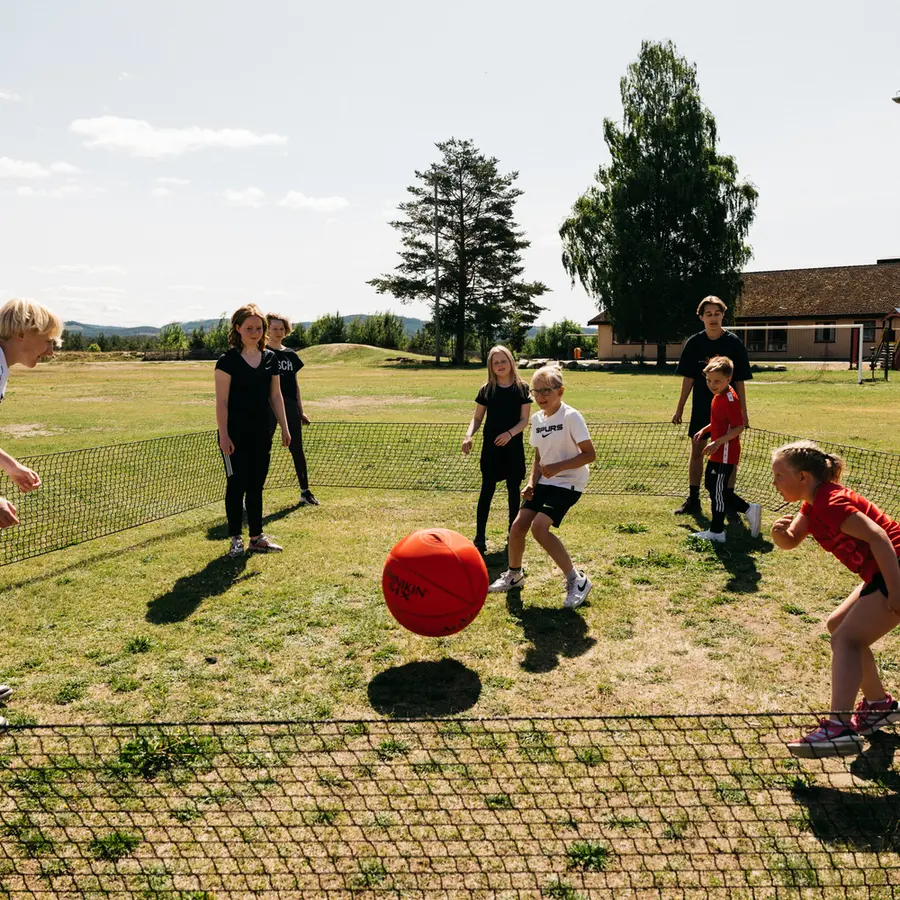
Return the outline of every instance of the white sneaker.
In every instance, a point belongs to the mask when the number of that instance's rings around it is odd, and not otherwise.
[[[751,503],[745,514],[750,528],[751,535],[754,539],[759,536],[761,528],[761,504],[757,503]]]
[[[488,587],[488,593],[503,593],[523,587],[525,580],[524,572],[520,571],[517,575],[508,569],[496,580]]]
[[[725,543],[727,537],[723,531],[718,533],[707,530],[696,533],[693,533],[692,536],[699,539],[719,543]]]
[[[12,694],[12,688],[7,685],[0,684],[0,702],[6,702]]]
[[[567,592],[564,604],[564,609],[576,609],[584,602],[592,588],[592,583],[585,573],[581,570],[572,582],[567,584]]]
[[[245,552],[243,541],[241,536],[233,536],[230,543],[230,547],[227,555],[232,558],[243,556]]]

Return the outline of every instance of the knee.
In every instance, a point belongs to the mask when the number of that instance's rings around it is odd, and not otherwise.
[[[826,621],[826,626],[829,633],[833,636],[843,620],[843,616],[835,613],[832,613]]]
[[[528,531],[528,525],[522,521],[521,517],[517,517],[513,522],[509,529],[510,534],[519,537],[524,537]]]
[[[546,523],[542,523],[534,522],[531,527],[531,532],[534,537],[540,544],[544,544],[550,535],[549,525]]]

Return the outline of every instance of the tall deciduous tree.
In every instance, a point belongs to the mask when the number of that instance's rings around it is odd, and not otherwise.
[[[695,66],[679,55],[672,43],[643,42],[638,60],[630,65],[619,85],[624,114],[622,128],[610,119],[604,119],[604,136],[612,161],[598,170],[595,184],[580,197],[559,232],[563,240],[563,265],[573,282],[577,279],[607,314],[620,340],[657,342],[657,363],[665,364],[665,342],[680,340],[698,325],[694,312],[702,296],[716,293],[732,307],[740,292],[740,272],[752,254],[745,240],[755,213],[758,192],[748,182],[740,182],[735,158],[718,153],[715,117],[701,102]]]
[[[549,289],[543,283],[520,281],[524,268],[520,255],[530,244],[513,219],[514,204],[522,192],[513,186],[519,173],[500,174],[497,158],[487,158],[468,140],[451,139],[436,145],[442,156],[441,162],[425,171],[415,171],[417,183],[406,188],[412,198],[398,206],[405,218],[389,223],[401,234],[401,261],[393,275],[384,275],[367,282],[381,293],[389,293],[404,302],[432,299],[435,295],[435,217],[437,222],[441,304],[440,321],[442,331],[453,333],[455,362],[465,362],[468,335],[477,335],[483,357],[514,314],[517,322],[531,324],[543,308],[534,301]]]

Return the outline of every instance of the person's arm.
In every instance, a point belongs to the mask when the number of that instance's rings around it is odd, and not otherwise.
[[[745,382],[743,381],[736,381],[733,385],[735,391],[738,397],[742,414],[744,426],[745,428],[749,427],[749,419],[747,410]]]
[[[745,426],[742,424],[731,427],[724,435],[708,444],[703,451],[704,455],[708,456],[715,452],[720,447],[739,436],[744,430]]]
[[[520,411],[520,419],[517,424],[507,431],[496,437],[494,443],[498,446],[503,446],[510,442],[515,435],[522,433],[529,424],[530,416],[530,403],[522,403]]]
[[[576,455],[570,458],[554,463],[543,466],[541,470],[543,475],[549,478],[554,476],[565,470],[579,468],[585,465],[589,465],[595,461],[596,457],[596,452],[594,447],[592,441],[588,439],[577,444],[580,452]]]
[[[309,425],[310,421],[309,417],[304,413],[301,393],[300,392],[299,381],[296,371],[294,374],[296,386],[297,404],[301,422],[302,424]]]
[[[698,443],[708,440],[711,432],[711,423],[709,423],[695,433],[692,439]]]
[[[471,451],[473,437],[480,427],[486,413],[486,407],[476,402],[472,419],[466,431],[462,445],[462,452],[467,455]]]
[[[282,439],[282,445],[286,447],[290,445],[291,437],[287,423],[284,402],[280,387],[280,378],[277,373],[272,376],[270,386],[270,404],[281,429]]]
[[[33,470],[20,464],[16,459],[4,451],[0,449],[0,467],[24,494],[41,486],[41,480],[38,474]]]
[[[887,589],[887,608],[895,614],[900,615],[900,566],[897,553],[884,529],[866,516],[860,513],[854,513],[847,517],[840,527],[841,532],[860,541],[868,542]]]
[[[228,431],[228,402],[230,391],[231,375],[220,369],[215,369],[216,417],[220,448],[225,456],[230,456],[234,451],[234,445],[230,438]]]
[[[539,448],[535,447],[531,472],[528,480],[520,495],[526,500],[532,499],[534,492],[534,488],[541,476],[542,467],[540,461],[540,453]]]
[[[682,381],[681,392],[675,413],[672,418],[673,424],[682,424],[684,408],[688,397],[693,389],[694,379],[690,377],[684,376]]]
[[[809,516],[801,511],[794,516],[786,515],[779,518],[772,526],[771,535],[773,541],[780,549],[791,550],[800,545],[809,533]]]

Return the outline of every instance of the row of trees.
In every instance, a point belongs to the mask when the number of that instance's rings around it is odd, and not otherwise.
[[[620,81],[622,123],[604,118],[604,137],[611,161],[597,170],[594,185],[578,198],[559,231],[563,246],[562,263],[573,284],[578,281],[597,302],[622,340],[657,343],[657,363],[665,365],[665,342],[679,340],[698,327],[694,312],[701,297],[717,293],[732,309],[741,289],[740,273],[752,254],[746,240],[758,200],[754,186],[739,179],[735,158],[718,152],[715,116],[702,104],[695,66],[679,55],[672,43],[643,42],[639,56]],[[401,216],[390,224],[400,235],[400,261],[393,274],[383,274],[367,283],[405,303],[416,300],[432,302],[441,335],[452,334],[455,360],[462,363],[473,344],[484,358],[490,345],[501,338],[517,349],[524,346],[524,335],[542,309],[536,301],[549,290],[542,282],[523,280],[522,253],[530,244],[514,220],[514,205],[523,192],[513,186],[519,173],[501,174],[497,159],[483,155],[470,141],[453,139],[436,144],[442,158],[425,170],[415,172],[415,183],[406,188],[410,198],[397,208]]]

